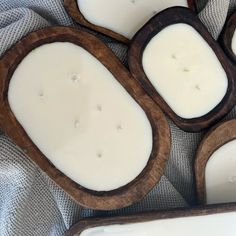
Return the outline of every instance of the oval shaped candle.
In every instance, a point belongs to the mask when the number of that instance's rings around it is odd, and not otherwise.
[[[236,140],[233,140],[224,145],[214,152],[211,156],[207,163],[205,170],[205,174],[206,196],[206,202],[209,204],[221,203],[232,202],[236,202]]]
[[[206,236],[210,235],[219,236],[225,235],[230,236],[234,236],[236,233],[235,221],[236,219],[236,212],[231,213],[224,213],[212,215],[187,217],[182,218],[157,220],[149,222],[131,224],[119,225],[113,225],[97,227],[84,230],[79,236],[141,236],[158,236],[156,235],[165,236],[190,236]]]
[[[150,123],[145,113],[142,109],[119,83],[103,64],[83,48],[69,42],[55,42],[38,47],[27,55],[17,67],[10,81],[8,93],[9,104],[18,121],[41,152],[61,171],[70,178],[84,187],[97,191],[109,191],[125,185],[137,177],[147,164],[152,148],[152,131]]]
[[[190,119],[203,116],[209,112],[221,102],[227,91],[228,85],[228,81],[227,76],[221,64],[217,58],[214,52],[211,48],[198,32],[190,25],[183,23],[178,23],[166,27],[152,38],[144,50],[142,60],[144,72],[152,84],[165,101],[176,114],[182,118]]]
[[[169,7],[176,6],[188,6],[187,0],[118,0],[120,1],[114,0],[77,0],[80,11],[87,21],[88,20],[92,24],[106,28],[122,35],[127,38],[131,39],[136,32],[154,15],[159,12]]]

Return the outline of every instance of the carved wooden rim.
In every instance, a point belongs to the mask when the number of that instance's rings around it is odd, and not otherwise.
[[[182,129],[188,132],[198,132],[216,123],[232,109],[236,103],[235,90],[235,75],[236,71],[234,66],[217,43],[211,36],[205,27],[194,13],[189,9],[181,7],[175,7],[166,10],[157,15],[150,20],[134,37],[131,44],[128,55],[128,59],[129,67],[133,76],[138,80],[146,91],[161,108],[173,121],[178,126]],[[142,58],[143,52],[146,46],[152,38],[155,35],[168,26],[177,23],[185,23],[190,25],[196,29],[202,36],[213,50],[221,63],[228,77],[228,88],[226,94],[221,102],[212,110],[207,114],[199,118],[185,119],[178,116],[169,106],[156,90],[147,77],[143,69],[142,62]]]
[[[220,37],[220,41],[222,44],[223,48],[226,53],[235,64],[236,62],[236,56],[234,52],[232,50],[231,43],[232,45],[232,40],[236,27],[236,12],[234,12],[234,14],[230,17],[225,26],[223,30],[222,36]]]
[[[82,14],[77,3],[77,0],[64,0],[64,4],[65,8],[74,21],[88,28],[101,33],[105,35],[109,36],[121,42],[126,43],[126,44],[130,42],[130,40],[122,35],[115,32],[106,28],[95,25],[86,20],[86,19]],[[195,0],[188,0],[188,2],[189,8],[193,10],[194,11],[196,11],[196,5]]]
[[[156,220],[169,219],[186,217],[201,216],[217,214],[224,213],[228,213],[236,211],[236,204],[223,204],[219,205],[212,205],[205,207],[200,207],[188,209],[177,209],[165,211],[158,211],[139,214],[135,215],[115,217],[103,218],[96,218],[84,219],[80,221],[80,222],[76,224],[67,232],[66,236],[79,236],[84,230],[95,227],[121,224],[138,223],[146,222]]]
[[[235,139],[236,139],[236,119],[232,119],[234,120],[227,121],[219,124],[210,131],[209,132],[203,139],[200,144],[197,151],[195,163],[195,170],[196,184],[197,190],[198,200],[200,204],[206,204],[206,196],[205,175],[205,169],[208,161],[213,153],[222,146],[227,143]]]
[[[0,61],[0,126],[5,133],[45,172],[75,200],[83,206],[95,209],[110,210],[125,207],[143,198],[155,185],[160,179],[163,173],[168,157],[170,149],[170,132],[168,124],[162,112],[133,78],[109,48],[94,36],[81,30],[78,30],[67,27],[51,27],[31,33],[23,39],[7,52]],[[71,180],[53,166],[34,144],[16,119],[10,108],[7,95],[9,82],[14,71],[23,58],[33,49],[47,43],[58,42],[64,42],[64,41],[76,44],[82,47],[98,59],[114,76],[144,110],[152,126],[153,134],[153,148],[147,165],[140,175],[130,183],[125,186],[115,190],[107,192],[97,192],[86,189]]]

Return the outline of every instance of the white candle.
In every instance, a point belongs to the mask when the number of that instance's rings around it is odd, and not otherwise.
[[[207,163],[205,171],[205,177],[207,204],[221,203],[232,202],[236,202],[236,144],[236,140],[234,140],[224,145],[214,152]]]
[[[101,227],[91,228],[84,231],[79,236],[158,236],[156,235],[165,236],[207,236],[211,235],[218,236],[236,236],[236,229],[235,225],[236,217],[236,212],[232,213],[226,213],[204,216],[187,217],[183,218],[170,219],[158,220],[149,222],[132,224],[120,225],[114,225]]]
[[[227,90],[228,84],[227,76],[221,64],[212,49],[197,31],[192,26],[182,23],[168,26],[152,38],[144,50],[142,61],[145,73],[150,81],[157,91],[163,98],[173,111],[179,116],[187,119],[200,117],[208,113],[219,104],[225,95]]]
[[[234,54],[236,55],[236,35],[235,30],[232,38],[231,47]]]
[[[78,2],[79,8],[82,14],[90,23],[109,29],[126,37],[131,39],[136,32],[154,15],[163,10],[169,7],[178,6],[188,6],[187,0],[95,0],[77,0]]]
[[[31,139],[46,157],[62,172],[76,182],[89,189],[100,191],[113,190],[130,182],[143,170],[147,163],[152,149],[152,129],[144,111],[140,107],[106,68],[93,56],[82,48],[71,43],[61,42],[56,42],[39,47],[28,54],[19,65],[13,75],[9,85],[8,98],[12,111]]]

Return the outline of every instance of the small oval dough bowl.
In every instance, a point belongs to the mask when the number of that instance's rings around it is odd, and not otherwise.
[[[0,61],[0,127],[11,139],[15,143],[22,149],[27,156],[39,166],[42,170],[71,196],[75,200],[84,207],[93,209],[108,210],[122,208],[142,199],[158,182],[163,174],[170,150],[170,132],[168,124],[162,112],[159,108],[146,93],[134,78],[130,74],[108,47],[98,39],[89,33],[67,27],[50,27],[31,33],[6,52]],[[18,121],[10,107],[8,99],[8,92],[9,86],[13,73],[24,58],[33,50],[45,44],[49,44],[55,42],[69,42],[79,46],[84,49],[101,62],[121,85],[144,111],[151,125],[153,141],[152,150],[146,166],[143,170],[134,180],[122,187],[109,191],[93,191],[85,188],[78,183],[73,181],[54,166],[32,141]]]
[[[173,121],[176,125],[185,131],[190,132],[198,132],[211,126],[217,122],[231,110],[235,104],[235,75],[236,71],[234,66],[217,43],[211,36],[205,27],[191,10],[181,7],[173,7],[162,12],[153,17],[134,37],[129,50],[128,61],[131,73],[141,84],[146,91],[161,108]],[[224,79],[228,84],[222,97],[219,102],[206,112],[201,115],[189,118],[183,118],[175,112],[160,93],[155,88],[159,86],[156,81],[155,87],[145,72],[143,62],[143,56],[149,44],[154,44],[152,39],[153,39],[159,35],[163,35],[165,30],[171,28],[173,33],[175,32],[172,27],[177,25],[184,25],[198,33],[197,35],[201,37],[201,42],[207,45],[209,51],[217,60],[218,65],[220,65],[225,76]],[[186,76],[186,82],[182,87],[174,88],[172,82],[176,85],[175,81],[169,81],[172,91],[178,93],[178,96],[182,97],[181,90],[186,91],[185,85],[187,85],[191,79]],[[210,85],[201,90],[197,84],[195,87],[199,91],[205,91],[213,86]],[[194,44],[192,49],[187,52],[198,54],[198,52],[194,50]],[[207,93],[205,101],[214,95]],[[185,101],[189,103],[187,106],[191,108],[192,104],[185,97]],[[196,66],[193,56],[193,71],[195,70]],[[171,60],[177,60],[173,53]],[[194,91],[194,86],[191,94],[196,94],[197,90]],[[186,73],[192,73],[192,71],[186,69]],[[173,36],[173,45],[175,45],[175,39]],[[180,57],[182,56],[182,51],[179,51]],[[195,75],[196,80],[201,77]],[[164,41],[167,47],[169,42]],[[187,59],[186,64],[191,63]],[[167,72],[172,71],[172,68],[170,68]],[[216,88],[213,93],[217,94]],[[174,64],[170,60],[170,65]],[[155,55],[159,55],[157,51]],[[153,59],[151,63],[155,63]],[[165,77],[166,81],[169,77]],[[161,92],[165,92],[163,88]],[[160,82],[165,82],[164,79]],[[204,81],[201,82],[204,86]],[[203,63],[205,67],[207,64]],[[199,65],[202,63],[200,60]],[[178,43],[182,43],[179,40]],[[180,50],[178,47],[176,50]],[[184,75],[181,77],[185,78]],[[154,52],[152,56],[154,57]]]
[[[97,25],[90,22],[85,18],[81,12],[78,3],[77,5],[77,0],[64,0],[64,5],[68,13],[73,19],[76,22],[88,28],[103,34],[111,37],[121,42],[125,43],[129,43],[130,41],[128,38],[118,33],[111,30]],[[193,11],[197,11],[196,10],[195,0],[187,0],[189,8],[193,10]],[[119,13],[122,14],[122,12]]]

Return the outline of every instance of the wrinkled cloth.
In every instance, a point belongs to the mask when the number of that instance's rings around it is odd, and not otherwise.
[[[176,207],[187,207],[196,204],[196,199],[193,169],[194,157],[197,147],[205,132],[197,133],[186,133],[175,126],[172,122],[168,120],[171,128],[172,140],[172,148],[165,174],[155,188],[141,201],[129,207],[115,211],[96,211],[82,208],[75,202],[59,187],[48,177],[10,140],[0,130],[0,236],[62,236],[69,227],[74,223],[79,221],[83,217],[124,215],[122,214],[141,212],[158,209],[166,209]],[[35,30],[54,25],[60,25],[80,27],[73,22],[64,9],[62,0],[0,0],[0,56],[14,44],[30,32]],[[227,15],[233,12],[236,5],[236,0],[200,0],[196,2],[200,20],[205,24],[212,36],[217,39],[225,23]],[[127,67],[127,47],[105,36],[95,33],[95,34],[106,43]],[[236,109],[235,109],[224,119],[236,118]]]

